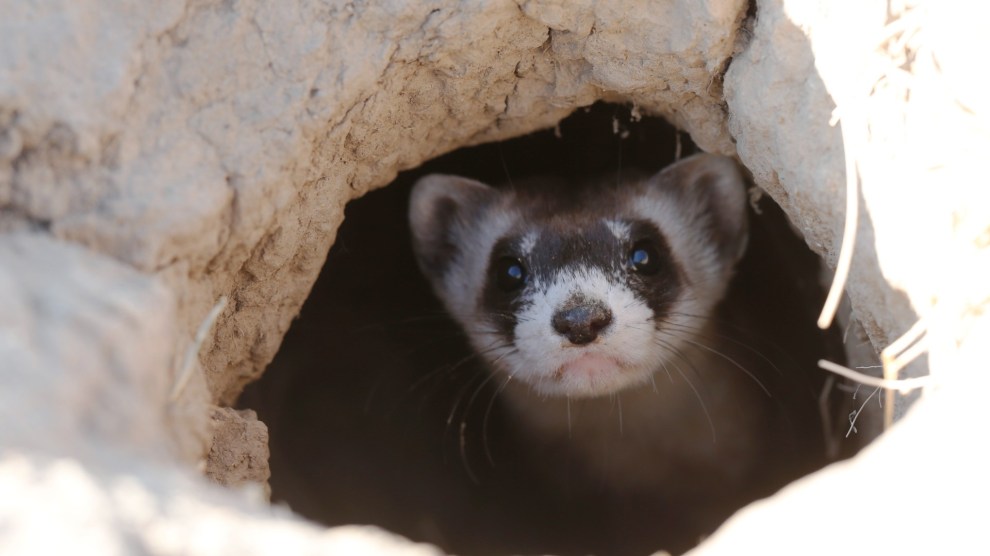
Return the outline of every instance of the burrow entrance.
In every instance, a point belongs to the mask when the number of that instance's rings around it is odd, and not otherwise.
[[[504,142],[461,149],[400,175],[391,185],[351,202],[322,274],[265,376],[245,390],[238,405],[255,410],[270,429],[273,502],[285,502],[297,513],[326,525],[375,524],[414,540],[434,543],[449,552],[471,554],[544,553],[646,553],[660,548],[678,552],[692,547],[705,532],[681,526],[676,510],[629,497],[619,499],[575,483],[573,491],[548,485],[534,469],[540,465],[518,440],[518,424],[508,418],[482,365],[473,355],[461,332],[445,315],[413,260],[406,216],[409,190],[418,177],[435,172],[458,174],[494,184],[545,174],[569,177],[618,174],[625,167],[654,172],[698,150],[688,136],[658,118],[640,117],[627,106],[600,104],[578,111],[554,128]],[[743,340],[787,371],[800,374],[807,391],[798,402],[825,416],[824,432],[833,447],[827,456],[823,441],[800,472],[811,472],[834,458],[849,456],[868,440],[861,435],[840,441],[851,396],[830,384],[815,363],[820,357],[844,363],[843,335],[837,330],[819,332],[814,324],[824,293],[820,264],[769,198],[753,196],[750,249],[739,267],[734,288],[766,311],[764,335]],[[794,478],[792,473],[745,496],[711,503],[725,515],[754,497],[767,495]]]

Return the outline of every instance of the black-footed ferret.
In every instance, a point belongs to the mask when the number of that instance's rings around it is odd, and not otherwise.
[[[497,189],[469,179],[445,174],[422,177],[412,192],[410,218],[417,261],[441,300],[493,372],[501,373],[504,396],[521,427],[537,444],[563,446],[583,462],[586,472],[617,492],[653,493],[671,503],[732,496],[758,482],[782,451],[774,432],[783,418],[766,379],[751,372],[752,352],[714,317],[748,241],[747,202],[743,177],[732,159],[703,153],[678,162],[655,175],[624,180],[622,184],[554,184],[547,180],[529,186]],[[550,469],[561,461],[546,461]]]

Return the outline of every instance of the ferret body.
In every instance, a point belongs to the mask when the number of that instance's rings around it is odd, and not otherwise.
[[[779,416],[765,381],[750,372],[751,349],[733,340],[716,313],[747,244],[747,203],[743,178],[731,158],[702,154],[680,161],[653,176],[630,177],[620,184],[554,184],[545,180],[535,186],[498,189],[461,177],[434,174],[420,179],[413,191],[409,213],[418,264],[443,302],[492,371],[518,425],[544,455],[546,469],[562,471],[561,452],[581,462],[583,473],[615,492],[650,493],[673,504],[746,491],[770,467],[777,445],[771,431]]]

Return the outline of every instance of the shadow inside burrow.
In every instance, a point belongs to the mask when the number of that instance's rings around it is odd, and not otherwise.
[[[264,377],[246,389],[238,405],[255,409],[270,429],[273,500],[285,502],[299,514],[325,524],[376,524],[417,541],[431,542],[448,551],[469,554],[543,553],[568,554],[636,554],[661,548],[679,552],[689,548],[717,522],[700,531],[681,522],[677,510],[649,501],[602,496],[580,485],[565,493],[545,482],[532,453],[519,438],[516,424],[506,413],[487,374],[418,271],[412,254],[406,214],[410,187],[420,177],[433,171],[463,175],[491,184],[543,174],[580,178],[596,174],[618,179],[622,168],[636,168],[652,173],[673,162],[678,151],[685,157],[697,150],[689,138],[657,118],[633,119],[627,107],[599,103],[564,120],[558,127],[500,143],[462,149],[404,173],[389,186],[351,202],[321,276]],[[814,363],[820,357],[843,361],[835,334],[821,334],[813,325],[823,295],[818,280],[818,260],[792,232],[779,209],[764,197],[754,218],[748,255],[741,261],[733,290],[766,313],[761,326],[771,337],[746,340],[787,368],[800,370],[806,412],[817,412],[816,398],[823,376]],[[808,472],[824,464],[820,438],[807,438],[808,461],[778,482],[758,488],[741,499],[727,499],[717,514],[724,517],[741,504],[769,493],[798,474]],[[570,461],[562,461],[561,472],[567,474]]]

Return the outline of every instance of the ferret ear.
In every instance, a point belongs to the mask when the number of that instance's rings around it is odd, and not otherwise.
[[[412,231],[414,249],[418,262],[425,273],[432,278],[444,275],[452,260],[459,256],[466,236],[472,232],[483,209],[495,200],[496,190],[478,181],[452,175],[432,174],[419,179],[413,188],[410,199],[409,218]]]
[[[682,160],[664,169],[652,179],[653,185],[662,189],[665,195],[670,195],[682,217],[687,219],[693,229],[703,229],[716,246],[719,258],[729,269],[741,258],[745,251],[748,240],[747,203],[744,178],[738,165],[731,157],[702,153]]]

